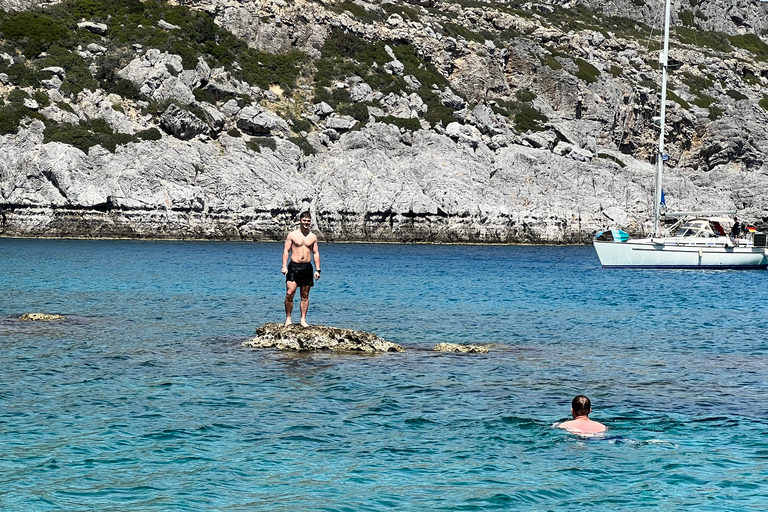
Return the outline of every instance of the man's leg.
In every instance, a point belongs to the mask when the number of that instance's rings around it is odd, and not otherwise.
[[[308,310],[309,302],[309,294],[312,286],[302,286],[300,290],[300,300],[301,322],[302,327],[308,327],[309,325],[306,320],[306,315]]]
[[[297,284],[292,281],[286,281],[286,285],[285,308],[286,316],[285,325],[287,326],[292,324],[291,315],[293,307],[293,302],[295,294],[297,288]]]

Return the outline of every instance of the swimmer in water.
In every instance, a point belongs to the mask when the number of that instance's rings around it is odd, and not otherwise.
[[[588,416],[591,412],[591,403],[588,397],[580,395],[573,398],[571,412],[574,419],[561,423],[557,426],[566,430],[572,433],[581,434],[593,434],[605,432],[607,430],[606,426],[598,422],[589,419]]]

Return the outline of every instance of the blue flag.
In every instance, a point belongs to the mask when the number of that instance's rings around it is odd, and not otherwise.
[[[665,199],[665,195],[663,190],[662,188],[661,194],[661,198],[660,205],[662,206],[666,206]]]

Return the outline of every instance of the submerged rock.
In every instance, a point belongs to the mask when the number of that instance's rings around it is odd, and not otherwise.
[[[488,353],[489,351],[487,347],[478,345],[465,345],[450,343],[440,343],[434,346],[434,351],[448,352],[471,353]]]
[[[382,352],[405,352],[401,346],[384,340],[374,333],[323,326],[316,326],[302,327],[296,324],[288,326],[276,323],[268,323],[256,329],[256,336],[243,343],[244,346],[256,348],[276,348],[282,350],[307,351],[327,350],[343,352],[363,352],[367,353]]]
[[[55,314],[37,313],[25,313],[19,317],[19,320],[24,321],[48,321],[63,320],[66,318],[62,315]]]

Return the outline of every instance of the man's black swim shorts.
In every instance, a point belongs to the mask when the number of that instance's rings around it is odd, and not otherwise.
[[[313,278],[313,268],[311,263],[298,263],[291,261],[288,266],[288,271],[286,275],[286,282],[291,281],[296,283],[298,287],[309,286],[313,286],[314,283]]]

